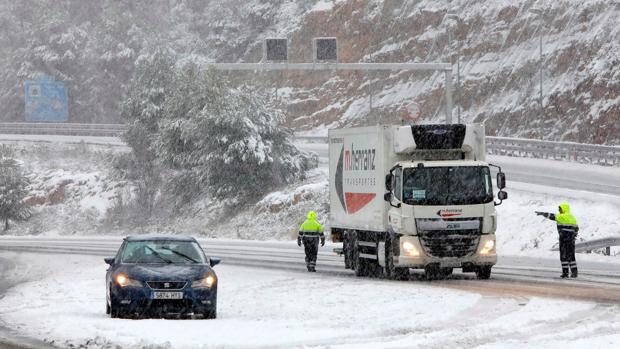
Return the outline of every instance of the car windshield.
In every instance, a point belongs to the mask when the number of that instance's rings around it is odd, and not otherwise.
[[[468,166],[466,167],[436,167],[408,168],[404,170],[403,183],[403,203],[413,205],[465,205],[487,203],[493,200],[492,186],[489,168],[480,166]]]
[[[128,241],[122,251],[121,258],[121,263],[144,264],[188,264],[205,263],[205,257],[199,246],[196,242],[188,241],[167,241],[161,240],[159,241]]]

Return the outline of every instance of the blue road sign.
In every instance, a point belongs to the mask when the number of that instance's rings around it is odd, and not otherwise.
[[[64,83],[57,81],[52,76],[44,76],[37,80],[24,81],[25,111],[25,120],[31,122],[64,122],[68,121],[68,93]]]

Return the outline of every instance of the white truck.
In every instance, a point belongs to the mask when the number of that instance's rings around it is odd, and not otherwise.
[[[490,166],[485,160],[485,134],[483,125],[477,124],[467,125],[456,124],[452,125],[423,125],[403,126],[389,125],[336,129],[329,131],[330,220],[332,241],[344,243],[336,252],[343,254],[346,268],[354,269],[356,275],[363,276],[383,273],[390,278],[402,278],[409,274],[410,267],[424,269],[427,279],[443,278],[452,273],[453,268],[462,268],[463,272],[475,272],[479,279],[488,279],[497,258],[495,246],[497,219],[495,207],[507,198],[504,174],[499,167],[496,182],[499,189],[497,204],[494,198]]]

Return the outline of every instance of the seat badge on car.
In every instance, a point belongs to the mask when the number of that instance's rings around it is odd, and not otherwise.
[[[170,283],[166,282],[165,284],[164,282],[164,288],[170,288]]]

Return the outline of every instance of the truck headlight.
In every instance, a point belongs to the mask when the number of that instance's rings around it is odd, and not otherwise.
[[[140,281],[132,279],[128,277],[124,274],[117,274],[114,279],[116,283],[122,287],[130,286],[131,287],[142,287],[142,283]]]
[[[490,240],[486,241],[481,250],[480,253],[481,254],[485,255],[495,251],[495,240]]]
[[[413,256],[419,256],[419,251],[415,248],[414,244],[408,241],[406,241],[402,243],[402,248],[406,255]]]
[[[215,284],[217,280],[215,276],[215,275],[210,274],[205,277],[195,281],[193,281],[191,287],[194,288],[210,288]]]

